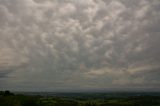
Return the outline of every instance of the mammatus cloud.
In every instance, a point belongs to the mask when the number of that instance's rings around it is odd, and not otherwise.
[[[160,4],[159,0],[99,0],[0,0],[0,89],[25,90],[41,90],[39,91],[48,90],[52,91],[55,90],[86,90],[90,89],[103,90],[117,89],[122,90],[158,90],[160,87],[160,77],[159,79],[160,71],[160,56],[159,58],[160,50],[159,44],[160,36],[160,14],[159,10]]]

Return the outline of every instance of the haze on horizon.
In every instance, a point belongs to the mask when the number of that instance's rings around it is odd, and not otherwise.
[[[123,90],[160,91],[160,0],[0,0],[0,90],[5,90],[7,89],[15,91],[54,91],[99,90]]]

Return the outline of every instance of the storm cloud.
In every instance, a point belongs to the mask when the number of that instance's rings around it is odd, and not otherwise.
[[[75,90],[87,90],[91,89],[98,90],[110,90],[114,89],[127,90],[129,89],[134,90],[156,90],[160,89],[160,45],[160,0],[80,0],[0,0],[0,90],[6,89],[30,91],[52,91]]]

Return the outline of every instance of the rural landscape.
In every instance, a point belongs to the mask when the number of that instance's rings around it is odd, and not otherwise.
[[[17,94],[12,93],[9,91],[1,91],[0,94],[0,106],[160,106],[160,93],[136,93],[130,92],[121,93],[123,92],[111,93],[50,93],[52,92],[44,93],[46,92],[41,93],[25,92]]]
[[[160,0],[0,0],[0,106],[160,106]]]

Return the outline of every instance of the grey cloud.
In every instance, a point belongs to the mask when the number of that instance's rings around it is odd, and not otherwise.
[[[134,89],[146,87],[148,83],[151,88],[159,88],[158,78],[160,61],[159,55],[160,51],[159,46],[159,23],[160,17],[159,6],[160,4],[158,0],[149,1],[151,0],[136,0],[132,1],[128,0],[86,0],[88,1],[80,0],[45,0],[47,1],[39,0],[0,0],[0,62],[0,84],[5,86],[1,87],[0,88],[8,88],[19,89],[18,86],[20,86],[26,90],[31,90],[38,86],[43,88],[39,90],[48,90],[81,89],[108,89],[117,87],[118,88],[126,90],[126,85],[128,85]]]

